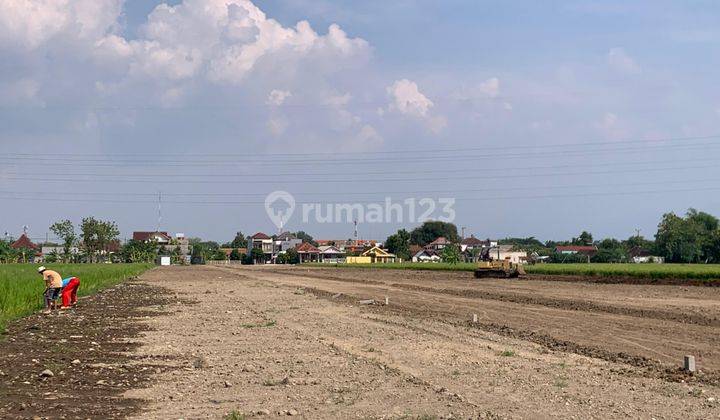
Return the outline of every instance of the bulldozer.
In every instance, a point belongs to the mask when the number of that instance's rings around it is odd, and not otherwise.
[[[475,278],[516,278],[526,273],[521,264],[513,263],[509,260],[493,260],[491,261],[480,261],[474,273]]]

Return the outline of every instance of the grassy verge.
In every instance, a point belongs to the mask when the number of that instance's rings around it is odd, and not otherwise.
[[[720,278],[720,265],[716,264],[595,264],[540,264],[526,267],[528,273],[554,275],[579,275],[613,277],[632,277],[656,279],[692,279],[707,280]]]
[[[525,270],[530,274],[599,276],[608,277],[630,277],[654,279],[690,279],[701,280],[720,279],[720,265],[715,264],[594,264],[541,264],[525,266]],[[393,263],[391,264],[340,264],[336,265],[324,264],[305,264],[302,266],[352,268],[406,269],[423,270],[456,271],[473,271],[476,265],[471,263],[448,264],[442,263]]]
[[[29,264],[11,264],[7,265],[0,265],[0,331],[4,331],[7,321],[31,314],[43,307],[42,294],[44,287],[44,283],[41,276],[36,271],[37,266]],[[116,284],[128,278],[140,274],[153,266],[149,264],[51,264],[48,268],[57,271],[65,278],[73,276],[80,278],[81,284],[78,292],[80,296],[92,294],[99,290]]]

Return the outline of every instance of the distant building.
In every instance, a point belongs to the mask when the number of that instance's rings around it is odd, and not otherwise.
[[[636,246],[631,249],[628,253],[631,262],[636,263],[664,263],[664,257],[653,255],[649,250]]]
[[[431,249],[421,249],[415,253],[412,258],[412,262],[440,262],[441,258],[439,254],[435,251]]]
[[[297,238],[295,235],[289,232],[284,232],[277,236],[274,242],[274,254],[283,253],[298,246],[302,244],[302,240]]]
[[[357,257],[347,257],[346,260],[347,263],[392,263],[396,261],[396,257],[395,254],[390,253],[376,245],[369,249],[368,249],[361,253],[361,255]]]
[[[509,260],[513,263],[527,263],[527,252],[515,250],[513,245],[499,245],[493,247],[485,248],[482,255],[484,260],[500,261]]]
[[[452,244],[449,240],[444,237],[439,237],[427,245],[426,248],[431,249],[435,251],[440,251],[446,247]]]
[[[327,263],[340,263],[345,262],[345,252],[339,249],[338,247],[330,245],[323,246],[319,246],[318,248],[320,251],[320,262]]]
[[[319,262],[320,258],[321,250],[311,244],[306,242],[299,245],[296,249],[301,263]]]
[[[17,240],[10,245],[12,249],[22,250],[21,262],[34,262],[36,259],[41,260],[42,254],[38,252],[38,246],[31,241],[25,233],[23,233],[18,240]]]
[[[258,249],[263,252],[263,257],[261,259],[256,258],[255,263],[267,263],[272,261],[274,253],[274,243],[273,239],[269,236],[261,232],[258,232],[248,238],[247,248],[250,255],[253,249]]]
[[[555,248],[555,252],[560,254],[571,255],[577,254],[584,255],[592,257],[596,254],[598,250],[596,246],[592,245],[587,246],[583,245],[571,245],[569,246],[558,246]]]

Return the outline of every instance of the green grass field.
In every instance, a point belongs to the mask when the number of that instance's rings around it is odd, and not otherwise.
[[[42,293],[45,287],[42,278],[36,271],[37,266],[29,264],[14,264],[4,265],[0,264],[0,331],[4,331],[7,321],[31,314],[43,307]],[[103,288],[114,285],[132,276],[138,275],[150,268],[152,264],[47,264],[48,268],[57,271],[65,278],[73,276],[78,277],[82,283],[77,294],[82,296],[91,294]]]
[[[697,280],[720,279],[720,264],[602,264],[594,263],[592,264],[541,264],[525,266],[525,270],[530,274],[603,276],[610,277],[620,276],[655,279],[693,279]],[[406,269],[453,271],[473,271],[476,264],[468,263],[451,264],[441,263],[395,263],[391,264],[342,264],[338,265],[318,264],[305,264],[320,267],[365,268]]]

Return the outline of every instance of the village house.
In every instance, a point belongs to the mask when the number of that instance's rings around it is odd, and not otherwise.
[[[180,256],[184,257],[189,262],[191,251],[189,240],[183,233],[177,233],[174,239],[168,232],[156,231],[137,231],[133,233],[133,240],[147,243],[150,242],[154,242],[157,246],[158,252],[163,253],[174,253],[178,249]],[[118,251],[110,251],[114,253]]]
[[[295,248],[301,244],[302,244],[302,240],[297,238],[294,233],[287,232],[283,232],[276,237],[274,243],[274,253],[284,253],[291,249]]]
[[[558,246],[555,248],[555,252],[562,255],[581,255],[586,257],[589,263],[592,257],[597,254],[598,250],[597,246],[591,245],[570,245],[568,246]]]
[[[42,259],[42,254],[38,252],[38,246],[31,241],[27,235],[24,232],[19,238],[10,245],[11,248],[22,251],[21,261],[26,262],[34,262]]]
[[[304,263],[319,262],[321,253],[320,249],[309,243],[305,242],[297,246],[296,248],[301,264]]]
[[[345,261],[348,263],[362,264],[363,263],[392,263],[396,261],[396,257],[395,254],[390,253],[380,248],[380,247],[376,245],[371,248],[364,251],[358,256],[348,256]]]
[[[319,246],[318,248],[320,251],[320,262],[327,263],[341,263],[345,262],[345,252],[341,250],[337,247],[332,245],[327,245],[323,246]]]
[[[255,263],[268,263],[273,260],[274,252],[274,243],[273,239],[269,236],[261,232],[258,232],[248,238],[247,245],[248,253],[251,254],[253,249],[259,249],[263,254],[263,258],[256,258]]]
[[[412,257],[412,262],[440,262],[441,258],[439,254],[435,251],[431,249],[419,249]]]
[[[664,263],[664,257],[654,255],[648,250],[638,246],[629,249],[628,254],[631,262],[636,263]]]
[[[441,236],[436,239],[432,242],[427,245],[426,247],[427,249],[431,249],[437,252],[439,252],[443,249],[449,245],[453,244],[452,243],[444,237]]]
[[[483,251],[482,257],[484,260],[499,261],[509,260],[510,262],[518,264],[527,262],[527,251],[514,250],[514,245],[496,245],[498,246],[485,248]]]

